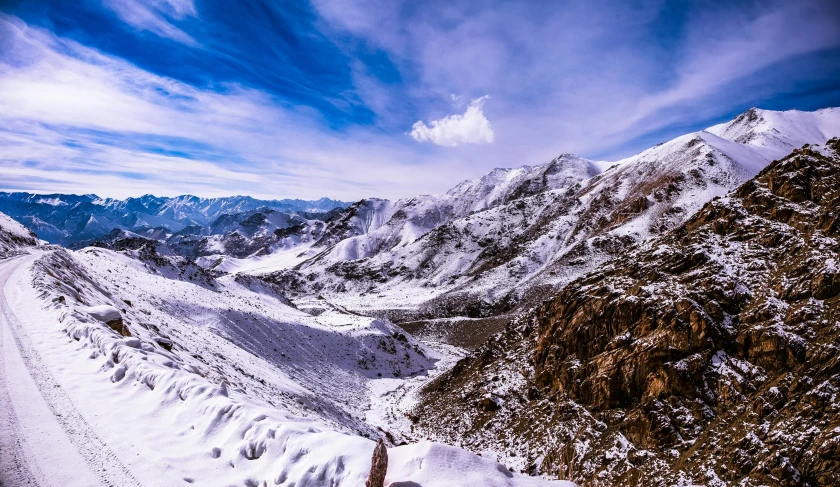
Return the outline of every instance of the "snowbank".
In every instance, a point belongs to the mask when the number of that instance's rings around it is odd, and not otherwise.
[[[237,355],[233,346],[213,362],[200,364],[180,346],[168,349],[144,328],[133,325],[138,308],[147,306],[139,298],[130,303],[116,293],[128,285],[123,280],[115,287],[106,286],[102,276],[137,272],[123,265],[119,273],[98,269],[99,279],[88,264],[107,268],[109,251],[84,252],[86,265],[76,260],[73,254],[58,251],[41,258],[28,273],[21,272],[14,287],[20,301],[33,309],[28,326],[56,370],[62,373],[69,394],[110,446],[143,485],[200,485],[363,486],[370,467],[375,441],[340,429],[323,417],[327,403],[314,404],[309,415],[271,404],[249,393],[255,382],[239,382],[241,377],[213,372],[228,363],[250,375],[249,362],[260,359],[252,353]],[[503,465],[458,448],[430,442],[390,448],[388,482],[394,486],[437,487],[467,485],[526,487],[563,484],[512,474]],[[390,324],[374,320],[367,328],[345,323],[353,317],[334,313],[326,320],[349,328],[348,335],[357,335],[359,346],[389,334]],[[230,300],[237,287],[227,287],[220,293],[179,281],[169,284],[194,286],[194,299],[200,300],[204,294]],[[240,297],[254,302],[254,311],[271,305],[304,318],[304,314],[286,307],[274,299],[261,301],[252,293]],[[124,337],[105,324],[119,316],[131,325],[134,336]],[[148,284],[132,273],[130,279],[135,295]],[[302,396],[289,396],[306,399],[305,385],[288,380],[288,390],[298,387]],[[171,305],[162,291],[153,296],[162,309]],[[128,310],[121,313],[115,305],[121,298]],[[159,288],[164,278],[149,274]],[[313,331],[313,325],[296,325]],[[65,339],[55,329],[63,329]]]

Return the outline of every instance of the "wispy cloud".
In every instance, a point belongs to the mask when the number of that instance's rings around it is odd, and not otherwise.
[[[314,0],[314,5],[254,0],[233,3],[184,0],[105,0],[73,6],[48,1],[38,8],[17,8],[16,16],[0,14],[0,189],[94,192],[107,196],[192,193],[211,196],[241,192],[266,197],[392,197],[444,191],[463,178],[477,176],[493,168],[545,162],[565,151],[614,160],[676,135],[704,127],[753,105],[777,108],[817,108],[800,105],[802,93],[822,93],[808,102],[840,101],[836,80],[840,73],[840,6],[817,0],[728,3],[716,7],[693,2],[568,2],[560,9],[550,2],[483,4],[461,0],[400,1]]]
[[[168,38],[192,46],[199,46],[198,41],[178,27],[174,25],[173,21],[196,15],[195,5],[192,0],[104,0],[103,4],[114,12],[123,21],[139,30],[151,32],[161,37]]]
[[[377,194],[391,196],[415,192],[418,184],[435,187],[434,172],[404,144],[383,135],[356,130],[337,135],[324,126],[318,114],[304,108],[290,107],[266,93],[233,84],[218,87],[219,91],[200,89],[154,74],[81,45],[28,26],[13,18],[0,17],[0,30],[13,56],[3,56],[0,65],[0,179],[2,188],[47,191],[96,192],[109,196],[139,195],[148,192],[173,195],[188,192],[203,195],[248,194],[270,197],[318,197],[327,195],[348,199]],[[466,175],[467,166],[452,162],[444,172],[453,180]]]
[[[770,101],[783,90],[795,91],[812,82],[830,83],[831,74],[840,72],[838,64],[801,64],[799,69],[783,68],[765,74],[761,71],[829,49],[840,50],[840,8],[819,0],[795,2],[726,3],[716,7],[702,3],[636,2],[567,2],[561,9],[550,3],[522,3],[477,7],[471,2],[438,2],[431,8],[407,2],[392,2],[388,8],[379,8],[371,1],[316,0],[319,11],[341,35],[354,34],[390,53],[406,72],[418,75],[407,92],[411,98],[424,100],[427,113],[442,110],[452,93],[493,93],[493,130],[496,137],[492,149],[475,146],[471,155],[503,166],[518,162],[537,163],[563,151],[618,157],[645,146],[629,143],[643,135],[677,125],[677,131],[715,121],[738,110]],[[612,148],[622,146],[624,152],[610,154]]]
[[[431,121],[429,127],[422,121],[418,121],[414,124],[410,133],[411,137],[420,142],[429,142],[442,146],[453,147],[464,144],[492,143],[494,136],[490,123],[483,111],[484,104],[489,97],[485,95],[472,101],[464,114],[453,114],[438,120]]]

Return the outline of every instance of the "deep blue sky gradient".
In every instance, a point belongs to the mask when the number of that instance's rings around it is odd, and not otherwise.
[[[165,133],[79,121],[78,126],[40,111],[19,109],[0,146],[23,148],[32,140],[34,167],[61,172],[58,147],[72,150],[66,172],[87,170],[107,177],[114,197],[148,191],[149,187],[133,184],[147,166],[152,182],[165,165],[187,160],[243,175],[243,180],[233,184],[223,174],[197,183],[188,173],[175,174],[159,184],[161,193],[251,192],[257,196],[358,198],[371,195],[400,196],[443,190],[495,167],[541,163],[566,149],[594,159],[618,159],[665,140],[730,118],[750,107],[811,110],[840,103],[840,8],[828,1],[803,2],[804,8],[784,2],[653,1],[649,2],[334,2],[194,1],[194,13],[176,14],[168,1],[7,1],[0,6],[6,20],[39,32],[37,42],[62,56],[80,58],[67,41],[134,68],[129,72],[109,66],[106,71],[122,81],[146,73],[177,84],[171,92],[162,83],[149,83],[149,92],[137,96],[187,117],[205,107],[204,95],[227,100],[243,93],[269,112],[237,129],[237,114],[225,129],[216,118],[207,122],[218,133]],[[415,124],[464,113],[471,100],[488,95],[483,111],[494,131],[494,141],[446,147],[418,142],[407,135]],[[18,44],[0,49],[0,80],[55,74],[55,65],[29,63],[28,54]],[[144,4],[155,18],[189,37],[187,42],[125,18],[120,9],[137,9]],[[45,175],[32,174],[7,183],[21,189],[31,177],[33,190],[96,190],[54,174],[56,185],[43,184]],[[765,15],[781,33],[749,34]],[[137,167],[108,168],[108,161],[136,158]],[[768,62],[768,56],[793,42],[801,47]],[[714,62],[739,48],[745,53],[733,61]],[[56,139],[49,148],[33,149],[44,142],[43,130]],[[7,156],[0,164],[10,167],[24,160],[21,156]],[[135,115],[129,109],[113,114],[121,120]],[[734,69],[742,70],[730,80],[717,81]],[[170,158],[151,165],[142,161],[159,156]],[[102,158],[87,169],[86,157]],[[256,142],[249,148],[248,134],[254,132]]]

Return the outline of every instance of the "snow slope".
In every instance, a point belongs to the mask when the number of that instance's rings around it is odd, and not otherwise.
[[[365,421],[366,411],[372,408],[371,382],[426,374],[443,355],[415,341],[387,322],[333,310],[313,317],[290,306],[284,297],[272,284],[246,276],[228,276],[214,281],[179,258],[92,248],[77,252],[53,249],[1,262],[3,327],[28,359],[12,362],[8,377],[31,374],[48,410],[53,411],[67,438],[62,447],[74,459],[84,486],[93,475],[104,484],[165,486],[180,485],[362,485],[368,473],[375,437],[386,434]],[[501,465],[457,448],[431,442],[389,448],[389,482],[399,485],[449,486],[467,482],[479,485],[507,486],[558,485],[544,480],[514,475]],[[63,485],[68,462],[53,464],[35,459],[39,485]],[[17,395],[11,407],[31,425],[30,413]],[[43,448],[43,438],[27,431],[24,440]]]
[[[6,258],[19,252],[21,247],[38,245],[38,241],[36,235],[15,220],[0,212],[0,258]]]

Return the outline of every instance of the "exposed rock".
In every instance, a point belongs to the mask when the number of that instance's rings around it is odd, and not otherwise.
[[[482,410],[489,412],[499,410],[500,406],[493,396],[487,395],[481,399],[479,405]]]
[[[117,332],[124,337],[128,337],[132,336],[130,330],[126,327],[124,322],[122,318],[111,320],[106,323],[110,328]]]
[[[387,471],[388,461],[387,449],[382,438],[379,438],[373,452],[371,468],[369,477],[365,484],[366,487],[384,487],[384,483]]]

